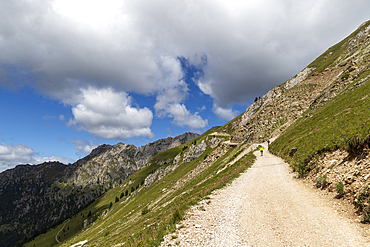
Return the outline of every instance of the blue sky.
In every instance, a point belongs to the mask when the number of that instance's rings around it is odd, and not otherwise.
[[[167,0],[139,1],[109,0],[105,1],[69,0],[18,0],[0,2],[0,172],[23,163],[36,164],[50,160],[58,160],[64,163],[73,162],[86,155],[98,145],[122,142],[140,146],[158,139],[181,134],[190,131],[201,133],[213,126],[222,125],[244,111],[253,101],[256,96],[261,96],[273,87],[291,78],[328,48],[348,35],[369,18],[370,1],[361,0],[349,1],[328,0],[294,1],[283,0],[233,1],[171,1]]]

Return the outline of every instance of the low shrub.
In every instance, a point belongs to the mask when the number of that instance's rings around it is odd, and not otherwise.
[[[326,174],[323,176],[320,175],[320,176],[316,178],[316,187],[318,188],[323,187],[321,188],[325,188],[327,184],[327,178]]]
[[[144,215],[150,212],[151,211],[147,208],[149,207],[146,207],[142,209],[141,215]]]
[[[347,141],[347,150],[350,155],[358,155],[362,153],[366,148],[370,148],[370,135],[369,135],[365,138],[362,141],[359,136],[356,135]]]
[[[346,74],[345,72],[345,74],[341,76],[341,80],[343,81],[349,78],[350,74],[348,71]]]
[[[175,224],[177,222],[181,221],[183,218],[183,216],[181,212],[177,209],[176,210],[173,214],[172,217],[172,223]]]
[[[342,197],[344,193],[344,186],[343,182],[339,182],[336,186],[337,192],[340,197]]]

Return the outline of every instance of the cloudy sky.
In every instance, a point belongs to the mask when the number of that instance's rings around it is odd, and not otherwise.
[[[0,0],[0,172],[22,163],[36,164],[49,160],[58,160],[66,164],[86,155],[99,144],[114,144],[122,142],[140,146],[158,139],[191,131],[200,133],[216,125],[222,125],[245,110],[253,101],[256,96],[261,96],[273,87],[294,76],[328,48],[347,36],[361,24],[370,19],[370,0],[307,0],[303,1],[283,0],[189,0],[185,1],[163,0],[130,1],[118,0]]]

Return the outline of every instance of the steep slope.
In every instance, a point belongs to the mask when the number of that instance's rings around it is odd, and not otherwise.
[[[280,136],[271,146],[271,151],[287,160],[300,174],[312,182],[315,186],[335,192],[341,197],[353,204],[358,211],[362,213],[364,221],[370,221],[370,190],[368,189],[370,182],[368,174],[370,130],[370,21],[363,24],[354,32],[342,41],[330,48],[308,66],[300,73],[285,83],[273,89],[249,107],[241,117],[239,123],[232,134],[232,142],[241,142],[248,143],[261,142],[276,136]],[[290,152],[293,148],[296,153]],[[338,155],[331,154],[332,151]]]
[[[170,137],[138,148],[133,145],[119,144],[113,146],[107,145],[102,145],[93,150],[89,155],[73,164],[66,165],[56,162],[50,162],[37,165],[21,165],[0,174],[0,246],[13,245],[24,238],[30,238],[37,235],[58,224],[83,208],[110,189],[120,184],[135,172],[146,166],[151,157],[160,152],[187,142],[199,135],[190,132],[174,138]]]

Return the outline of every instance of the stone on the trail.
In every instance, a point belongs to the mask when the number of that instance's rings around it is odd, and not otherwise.
[[[353,177],[347,177],[345,180],[346,183],[349,184],[353,183],[354,181]]]

